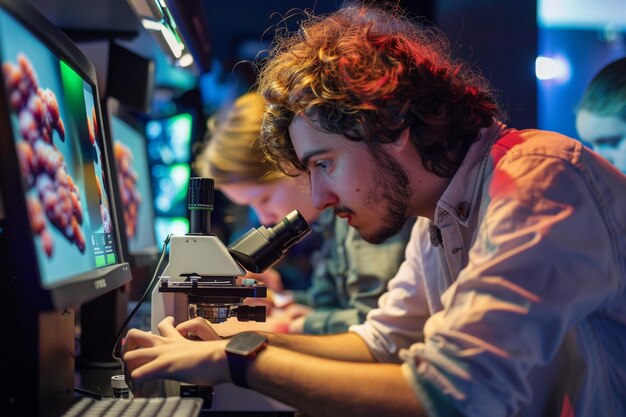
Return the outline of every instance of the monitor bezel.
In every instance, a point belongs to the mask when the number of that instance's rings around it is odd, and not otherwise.
[[[57,310],[76,307],[126,284],[131,278],[130,268],[123,255],[119,224],[111,184],[110,157],[102,124],[103,118],[97,85],[95,68],[78,47],[63,33],[26,2],[18,0],[0,0],[0,7],[20,23],[54,54],[74,69],[92,88],[94,99],[94,108],[99,119],[98,134],[103,143],[102,153],[107,176],[110,180],[103,185],[111,201],[110,213],[115,235],[118,263],[98,268],[70,277],[62,282],[51,286],[43,286],[29,218],[28,218],[25,198],[18,198],[24,195],[23,180],[19,165],[15,146],[13,128],[10,118],[11,111],[6,95],[4,75],[0,72],[0,138],[0,151],[3,161],[0,168],[0,183],[1,191],[4,196],[15,196],[15,198],[4,198],[5,219],[0,219],[0,237],[4,258],[8,252],[13,256],[7,267],[13,277],[9,290],[25,303],[23,307],[29,307],[38,311]]]

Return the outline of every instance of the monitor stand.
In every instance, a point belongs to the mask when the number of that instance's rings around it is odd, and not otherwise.
[[[128,302],[128,284],[103,295],[81,306],[79,321],[80,323],[79,368],[120,368],[120,363],[112,357],[112,351],[118,334],[127,316]]]

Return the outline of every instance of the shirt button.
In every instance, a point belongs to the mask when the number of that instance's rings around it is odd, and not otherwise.
[[[468,216],[469,207],[469,203],[468,203],[464,201],[458,205],[457,210],[460,219],[462,220],[466,220]]]

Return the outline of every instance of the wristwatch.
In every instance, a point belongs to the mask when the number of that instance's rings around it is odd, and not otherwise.
[[[267,344],[267,337],[255,332],[244,332],[233,336],[225,347],[231,378],[235,385],[248,388],[247,377],[247,368],[249,363]]]

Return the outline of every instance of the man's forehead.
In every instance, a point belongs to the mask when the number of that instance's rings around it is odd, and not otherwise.
[[[305,116],[300,115],[295,117],[291,122],[289,129],[290,132],[304,130],[313,134],[317,133],[324,134],[330,134],[321,127],[319,122],[311,119]]]
[[[302,159],[302,153],[313,148],[318,148],[321,146],[328,147],[332,141],[330,140],[333,135],[323,130],[318,123],[300,116],[293,120],[289,128],[290,135],[292,144],[299,158]]]
[[[586,140],[593,140],[597,138],[602,138],[610,136],[626,136],[626,121],[616,116],[599,116],[583,110],[578,113],[576,122],[579,135]]]

